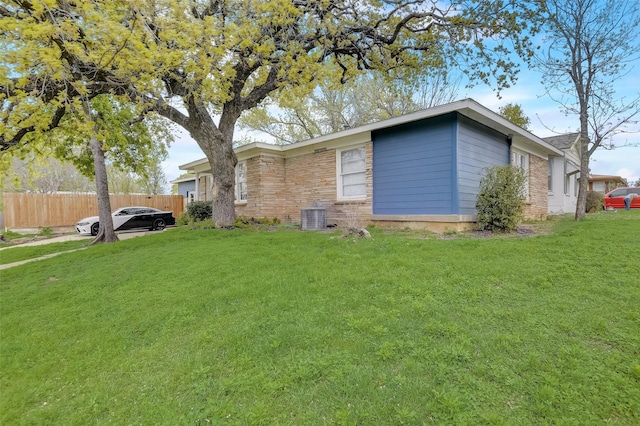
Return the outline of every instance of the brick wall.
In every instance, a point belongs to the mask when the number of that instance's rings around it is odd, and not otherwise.
[[[353,201],[337,201],[336,150],[332,149],[325,151],[291,158],[286,160],[285,168],[287,192],[287,219],[296,223],[300,222],[300,210],[314,205],[326,208],[327,212],[327,223],[346,226],[348,222],[361,222],[362,226],[366,225],[371,218],[372,183],[372,144],[368,143],[365,147],[366,154],[367,200]]]
[[[271,155],[262,154],[246,160],[247,168],[247,199],[246,203],[236,203],[236,214],[242,216],[258,218],[278,218],[282,221],[286,214],[286,204],[282,201],[286,199],[285,176],[285,161],[283,158]]]
[[[534,155],[529,155],[529,201],[525,204],[524,215],[526,219],[535,220],[545,220],[548,212],[548,160],[539,157]]]
[[[246,203],[236,203],[236,214],[251,217],[277,217],[284,222],[300,223],[301,209],[314,206],[325,207],[327,211],[327,223],[345,226],[349,223],[359,223],[362,227],[370,222],[372,207],[372,143],[365,145],[366,155],[367,200],[345,202],[337,200],[336,149],[333,149],[284,159],[279,157],[263,154],[247,160],[247,184],[248,194]]]

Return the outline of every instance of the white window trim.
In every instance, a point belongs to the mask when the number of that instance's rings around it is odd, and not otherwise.
[[[553,169],[554,165],[554,161],[553,157],[549,157],[547,161],[549,162],[547,163],[548,169],[548,192],[551,196],[553,194],[554,178],[554,171]]]
[[[571,178],[569,174],[568,173],[568,160],[565,160],[564,165],[564,193],[566,196],[570,196],[571,192]]]
[[[337,200],[339,201],[362,200],[366,200],[366,185],[365,188],[365,193],[361,195],[353,196],[345,196],[343,193],[342,170],[341,157],[342,152],[349,151],[361,148],[365,150],[365,160],[364,169],[361,171],[365,173],[365,185],[366,183],[366,149],[365,145],[360,145],[356,146],[351,146],[347,148],[340,149],[336,149],[336,173],[337,195]]]
[[[246,204],[248,199],[241,199],[241,195],[238,186],[238,175],[237,171],[239,166],[243,165],[245,172],[245,179],[243,183],[245,184],[245,188],[247,188],[248,179],[247,174],[247,165],[246,161],[238,162],[234,170],[234,195],[236,204]],[[247,197],[248,195],[248,189],[247,191]]]
[[[512,163],[514,166],[523,168],[525,172],[525,181],[524,185],[525,193],[525,200],[528,201],[530,200],[530,187],[529,189],[530,181],[530,158],[528,153],[514,149],[513,150],[513,158]],[[523,161],[520,159],[524,157],[524,168],[522,165]]]

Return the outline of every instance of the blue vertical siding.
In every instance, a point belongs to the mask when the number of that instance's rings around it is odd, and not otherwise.
[[[456,147],[455,142],[456,114],[448,114],[443,116],[376,131],[372,133],[373,149],[373,213],[384,215],[452,214],[456,213],[458,201],[456,197],[455,179],[458,172],[455,168]]]
[[[460,215],[476,215],[475,205],[480,181],[483,174],[483,169],[492,166],[500,166],[509,164],[509,145],[507,136],[474,121],[462,115],[458,115],[457,169],[458,211]]]

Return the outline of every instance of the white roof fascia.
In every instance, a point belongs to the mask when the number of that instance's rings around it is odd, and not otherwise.
[[[511,137],[519,148],[544,157],[539,151],[543,151],[546,155],[550,154],[563,155],[562,151],[526,130],[512,123],[505,118],[478,103],[472,99],[468,98],[408,114],[353,128],[286,145],[276,145],[259,142],[255,142],[239,147],[234,150],[239,157],[250,158],[252,152],[267,152],[271,154],[287,156],[288,151],[329,143],[336,147],[358,139],[360,143],[371,140],[371,132],[382,129],[409,123],[454,112],[458,112],[463,115],[486,126]],[[180,170],[187,170],[207,163],[207,159],[205,158],[180,166]]]
[[[192,162],[181,165],[178,168],[181,170],[185,170],[189,173],[195,173],[194,169],[196,168],[200,168],[202,167],[198,167],[209,163],[206,157],[201,159],[193,161]]]
[[[185,177],[177,179],[170,181],[171,184],[183,183],[184,182],[195,181],[196,177],[197,176],[188,176],[190,177]]]

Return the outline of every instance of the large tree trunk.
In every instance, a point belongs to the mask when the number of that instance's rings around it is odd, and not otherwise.
[[[209,143],[204,152],[214,173],[213,174],[211,191],[212,201],[213,223],[216,228],[231,227],[235,220],[235,167],[237,163],[237,159],[232,146],[232,141],[228,140],[225,134],[208,139]]]
[[[191,135],[203,151],[206,156],[211,167],[213,177],[210,191],[212,199],[213,223],[216,228],[223,228],[232,226],[235,221],[235,167],[237,163],[237,158],[233,149],[233,139],[235,124],[240,114],[231,113],[227,110],[223,111],[219,126],[216,126],[204,105],[191,103],[188,108],[190,116],[188,126]]]
[[[93,156],[94,164],[94,170],[98,203],[98,213],[100,226],[98,234],[90,244],[95,244],[101,242],[106,242],[106,243],[118,241],[114,231],[111,210],[107,175],[104,151],[102,147],[102,142],[97,138],[98,130],[95,125],[90,138],[89,145]],[[83,106],[87,119],[91,119],[92,115],[90,106],[86,100]]]
[[[104,152],[102,146],[95,133],[93,133],[90,140],[90,146],[94,160],[95,178],[98,201],[98,206],[100,229],[98,234],[91,244],[102,242],[114,242],[118,240],[114,230],[111,210],[107,175]]]

